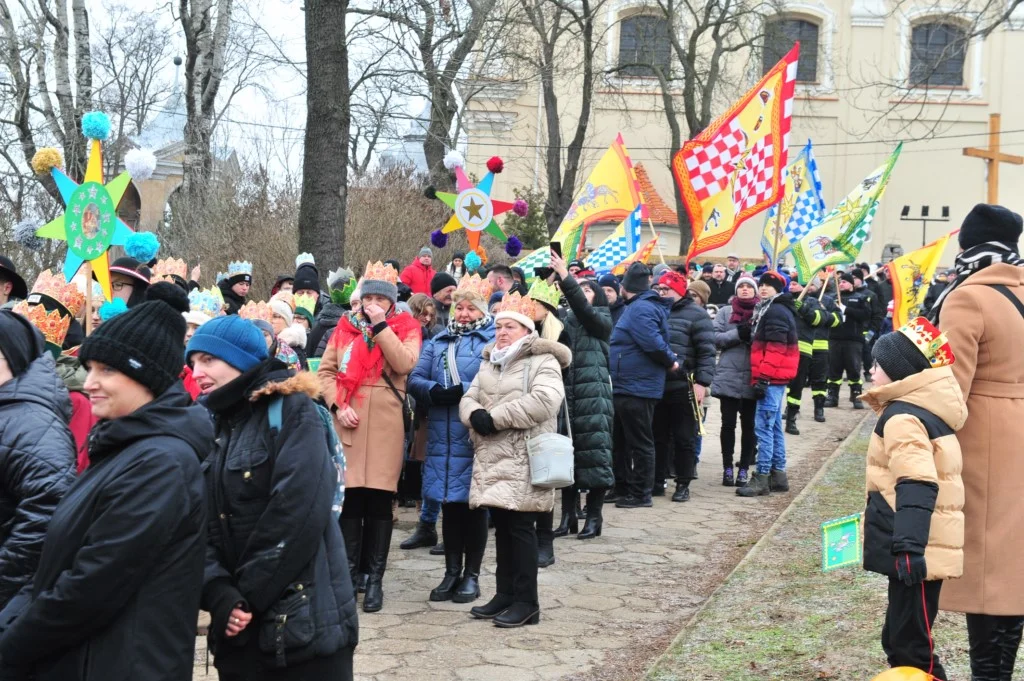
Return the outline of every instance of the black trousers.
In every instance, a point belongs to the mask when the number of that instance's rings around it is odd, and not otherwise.
[[[909,587],[895,577],[889,577],[888,604],[881,640],[882,646],[891,667],[908,666],[928,672],[938,679],[946,680],[946,674],[934,650],[934,642],[931,632],[938,610],[941,581],[928,581]]]
[[[737,416],[739,418],[741,429],[740,460],[739,468],[748,468],[754,464],[756,441],[755,427],[756,405],[756,400],[725,397],[720,397],[722,416],[720,439],[724,468],[732,468],[734,464],[734,458],[736,439]]]
[[[244,670],[225,672],[218,670],[218,678],[222,681],[350,681],[354,680],[353,665],[353,656],[354,648],[349,647],[341,650],[327,657],[318,657],[306,662],[280,669],[264,666],[265,655],[260,654],[254,655],[248,668]],[[259,653],[258,648],[254,652]]]
[[[685,485],[692,481],[696,458],[697,435],[698,431],[696,419],[690,400],[689,390],[681,390],[666,395],[655,407],[653,417],[653,429],[655,449],[655,482],[661,485],[668,476],[668,464],[671,456],[674,466],[676,483]]]
[[[971,667],[972,675],[979,680],[992,681],[1011,681],[1024,624],[1024,616],[999,616],[972,614],[967,614],[966,618],[968,631]]]
[[[862,356],[864,340],[830,340],[829,360],[830,364],[828,383],[833,387],[839,387],[842,383],[844,372],[848,383],[851,387],[859,387],[862,383]]]
[[[651,497],[655,474],[655,448],[653,432],[653,422],[654,410],[658,400],[633,396],[617,395],[614,400],[617,433],[613,440],[617,453],[615,462],[616,470],[625,465],[624,473],[625,491],[630,495],[639,498]],[[616,479],[618,486],[619,478],[617,474]]]
[[[829,350],[815,350],[812,355],[808,381],[812,391],[812,396],[817,397],[826,395],[827,383],[829,368]]]
[[[392,519],[392,501],[394,494],[390,491],[367,488],[346,488],[344,503],[341,516],[346,519]]]
[[[538,575],[537,556],[538,552],[535,525],[540,514],[533,512],[521,512],[495,508],[489,508],[494,523],[496,555],[497,562],[496,571],[497,593],[501,595],[512,596],[515,602],[527,603],[538,607],[537,579]]]
[[[797,411],[799,411],[803,389],[808,382],[813,356],[801,353],[799,362],[797,375],[791,381],[788,386],[787,408],[791,407]]]
[[[443,541],[446,550],[471,557],[482,556],[485,551],[488,533],[487,512],[485,508],[470,509],[468,503],[460,502],[443,503],[442,530]]]

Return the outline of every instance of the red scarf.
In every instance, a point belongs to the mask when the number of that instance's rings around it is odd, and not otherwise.
[[[343,390],[346,397],[341,406],[349,406],[361,386],[376,384],[383,371],[385,359],[379,344],[367,341],[364,332],[363,324],[358,325],[352,322],[353,314],[347,314],[341,318],[332,337],[331,342],[338,351],[339,366],[343,359],[346,347],[351,347],[347,364],[344,372],[339,371],[336,378],[337,389],[340,394]],[[392,313],[386,320],[389,327],[403,343],[414,334],[422,333],[419,322],[409,314],[402,312]],[[366,334],[370,333],[370,325],[365,323]]]
[[[756,296],[749,299],[742,299],[735,295],[731,301],[732,313],[729,320],[729,323],[740,325],[748,322],[751,320],[755,306],[758,301]]]

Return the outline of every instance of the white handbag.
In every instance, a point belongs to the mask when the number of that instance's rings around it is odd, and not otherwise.
[[[546,489],[557,489],[567,487],[574,484],[574,451],[569,414],[566,401],[563,399],[561,410],[565,412],[565,422],[570,435],[566,436],[556,433],[545,433],[528,438],[526,443],[530,467],[531,485]],[[529,394],[529,376],[532,365],[532,359],[527,365],[523,382],[523,396]]]

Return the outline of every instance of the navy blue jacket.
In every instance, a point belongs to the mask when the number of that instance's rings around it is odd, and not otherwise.
[[[423,494],[427,498],[450,503],[457,502],[468,503],[473,461],[473,448],[469,440],[469,430],[460,422],[458,403],[447,405],[434,405],[429,391],[437,385],[451,387],[451,377],[444,367],[448,345],[454,341],[458,343],[455,360],[464,393],[468,390],[480,367],[483,347],[494,341],[495,331],[493,322],[458,339],[446,329],[424,344],[416,367],[408,378],[407,388],[419,405],[429,407],[427,448],[426,459],[423,466]]]
[[[673,301],[660,297],[656,292],[648,290],[627,301],[622,315],[612,333],[610,344],[610,366],[614,395],[623,395],[654,399],[662,399],[668,370],[676,363],[677,359],[668,342],[668,315]]]

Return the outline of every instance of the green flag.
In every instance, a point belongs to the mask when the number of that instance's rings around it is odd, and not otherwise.
[[[901,142],[883,165],[877,168],[854,188],[824,219],[793,246],[793,252],[800,281],[806,283],[822,268],[835,265],[854,263],[870,233],[870,226],[902,148]]]

